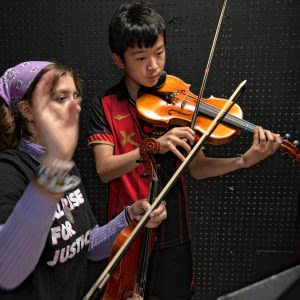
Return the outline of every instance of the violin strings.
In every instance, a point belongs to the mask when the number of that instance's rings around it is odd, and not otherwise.
[[[140,262],[139,269],[137,275],[136,282],[136,286],[138,290],[138,294],[144,298],[144,294],[146,285],[146,280],[149,261],[150,256],[151,252],[152,238],[152,233],[153,235],[152,229],[146,228],[145,227],[142,239],[142,247],[140,253],[141,256],[139,260]],[[148,199],[149,203],[153,203],[154,199],[154,196],[157,194],[158,182],[156,171],[155,170],[153,175],[152,173],[152,178],[149,189]]]
[[[235,116],[230,114],[226,114],[223,120],[230,125],[232,125],[249,132],[254,132],[256,126],[253,124],[245,120],[239,118]],[[203,103],[201,103],[200,108],[200,112],[204,111],[206,113],[210,116],[213,117],[215,117],[220,110],[207,104]]]
[[[152,229],[147,229],[145,233],[143,234],[145,234],[144,239],[145,237],[145,249],[144,254],[142,258],[142,265],[140,266],[141,270],[141,273],[139,285],[139,293],[140,295],[142,291],[142,295],[140,296],[144,296],[145,287],[146,283],[146,278],[148,266],[148,263],[150,255],[150,244],[151,246],[150,240],[151,234],[150,230]]]
[[[256,125],[253,124],[247,121],[237,117],[229,113],[222,119],[229,124],[237,127],[245,131],[247,131],[253,133],[255,130]],[[201,101],[200,106],[199,113],[203,113],[207,116],[211,117],[215,117],[218,113],[221,110]],[[190,95],[186,96],[189,98],[195,99],[195,97],[194,97]],[[190,101],[186,101],[188,102],[192,105],[194,105],[195,104]]]

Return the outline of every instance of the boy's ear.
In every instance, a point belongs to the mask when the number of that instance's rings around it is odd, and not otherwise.
[[[20,100],[18,104],[19,111],[24,118],[28,121],[33,121],[33,115],[30,103],[29,102],[25,100]]]
[[[114,53],[112,55],[112,59],[115,64],[121,69],[125,68],[124,67],[124,65],[123,61],[118,54]]]

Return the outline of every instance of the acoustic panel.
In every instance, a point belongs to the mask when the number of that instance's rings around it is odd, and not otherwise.
[[[298,206],[300,201],[299,180],[299,167],[292,165],[291,159],[282,159],[280,150],[276,155],[252,167],[219,177],[196,181],[186,171],[193,240],[194,272],[196,284],[196,294],[193,299],[213,300],[220,296],[248,285],[262,279],[260,253],[277,253],[276,257],[269,255],[268,265],[272,263],[279,269],[284,267],[278,257],[289,252],[291,263],[300,251],[297,247],[299,240]],[[291,140],[299,139],[300,133],[299,119],[300,115],[299,96],[299,25],[300,2],[296,0],[277,1],[233,0],[228,2],[204,92],[204,97],[214,96],[228,98],[239,83],[247,79],[247,89],[237,104],[241,106],[244,120],[279,133],[283,136],[287,133],[291,134]],[[3,73],[6,68],[25,60],[44,59],[54,59],[71,66],[80,72],[84,81],[84,93],[79,144],[75,157],[81,172],[88,196],[100,224],[106,223],[107,185],[101,183],[96,174],[91,151],[87,146],[87,133],[90,101],[121,78],[122,74],[112,63],[108,43],[108,23],[113,13],[123,1],[87,0],[41,1],[27,0],[23,1],[11,0],[1,2],[2,13],[0,20],[0,66]],[[190,84],[191,91],[198,95],[223,2],[218,0],[191,0],[187,2],[176,0],[156,1],[152,3],[165,19],[167,28],[167,61],[166,70]],[[205,144],[205,153],[210,156],[227,157],[241,155],[251,146],[252,133],[243,132],[221,146]],[[106,262],[91,264],[88,270],[87,283],[88,287],[102,270]]]

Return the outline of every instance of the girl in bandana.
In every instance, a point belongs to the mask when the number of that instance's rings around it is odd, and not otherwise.
[[[81,81],[71,69],[52,62],[42,61],[28,61],[7,70],[0,79],[0,220],[0,299],[82,299],[84,292],[84,271],[88,259],[99,260],[108,256],[113,242],[118,233],[134,219],[144,213],[149,205],[146,200],[140,200],[120,212],[114,219],[104,226],[98,226],[88,202],[81,182],[79,173],[72,158],[77,143],[81,96]],[[147,227],[157,227],[166,216],[165,205],[160,205],[152,214]]]

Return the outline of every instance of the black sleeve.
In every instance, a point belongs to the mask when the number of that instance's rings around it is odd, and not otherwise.
[[[34,176],[37,164],[26,154],[24,152],[23,157],[21,157],[15,153],[9,151],[7,152],[1,152],[0,157],[0,199],[0,224],[4,224],[12,212],[15,206],[23,194],[32,177]]]
[[[97,133],[107,133],[111,134],[111,130],[106,119],[104,111],[102,104],[103,99],[101,97],[97,96],[95,96],[90,105],[90,113],[88,130],[88,134],[89,136]]]

